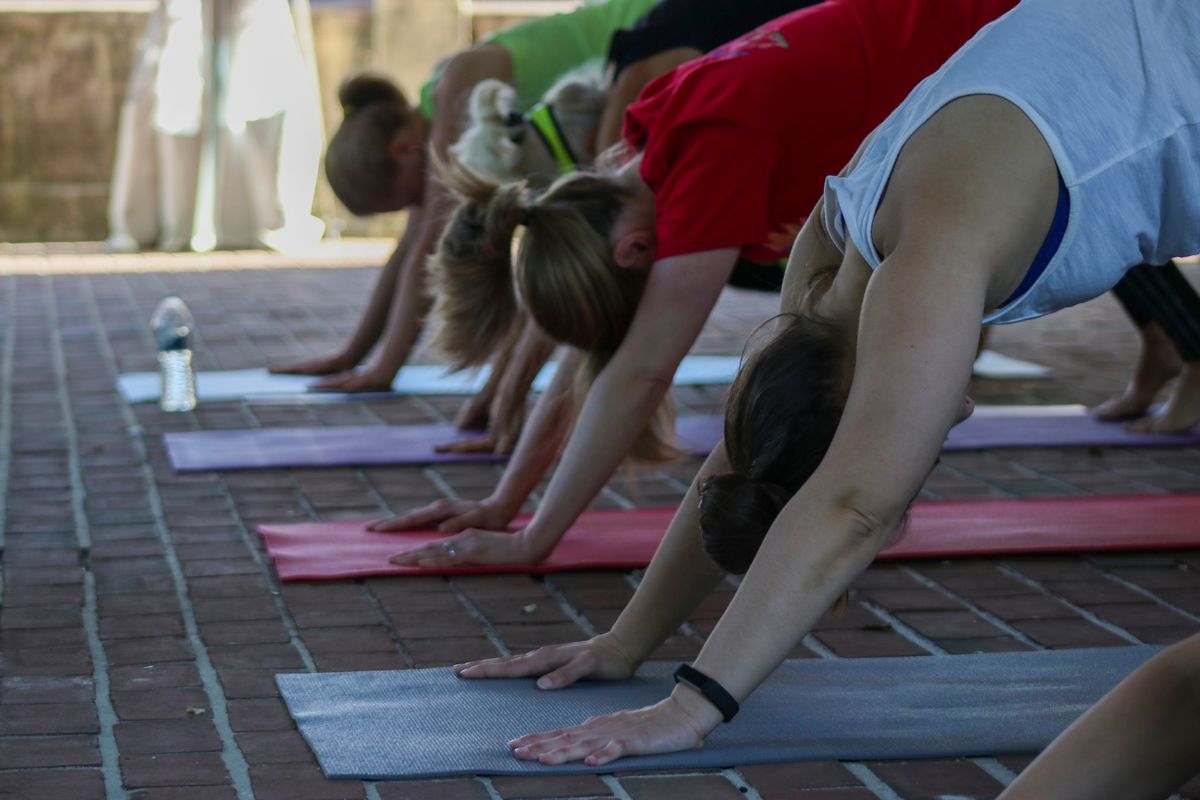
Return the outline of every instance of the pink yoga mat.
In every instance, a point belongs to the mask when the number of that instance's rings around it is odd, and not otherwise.
[[[879,556],[883,559],[893,559],[1122,550],[1144,550],[1200,547],[1200,494],[1176,494],[1065,498],[929,501],[914,504],[907,530]],[[674,508],[586,512],[545,561],[532,565],[430,570],[388,564],[390,555],[446,536],[436,531],[384,534],[365,531],[366,520],[258,526],[282,580],[320,580],[402,574],[517,573],[537,574],[578,569],[629,569],[647,566],[673,514]]]

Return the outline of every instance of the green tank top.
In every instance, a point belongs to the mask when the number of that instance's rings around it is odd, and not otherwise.
[[[658,0],[608,0],[600,3],[586,3],[574,11],[524,21],[482,39],[480,44],[496,43],[508,51],[512,59],[518,108],[525,109],[538,102],[557,79],[567,72],[588,62],[606,58],[613,33],[636,22]],[[427,120],[434,117],[433,93],[444,67],[440,63],[421,90],[421,109]]]

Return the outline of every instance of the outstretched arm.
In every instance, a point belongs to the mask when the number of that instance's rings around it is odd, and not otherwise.
[[[555,343],[541,331],[531,318],[527,318],[523,330],[512,347],[492,362],[493,371],[484,389],[464,405],[456,422],[459,428],[467,429],[488,427],[487,433],[478,438],[442,445],[435,448],[440,452],[494,452],[502,455],[512,452],[518,441],[524,424],[528,394],[537,375],[554,351]]]
[[[486,78],[495,78],[507,82],[512,80],[511,56],[498,45],[487,44],[461,52],[448,62],[435,90],[435,113],[429,136],[429,147],[432,158],[421,205],[413,211],[417,220],[410,220],[410,227],[417,223],[412,247],[405,250],[378,350],[360,371],[332,377],[317,384],[317,388],[339,391],[368,391],[388,388],[399,370],[407,361],[423,327],[431,302],[425,291],[426,262],[437,246],[450,204],[448,193],[432,168],[433,161],[445,159],[449,148],[461,133],[464,124],[468,96],[475,84]]]
[[[634,595],[610,631],[586,641],[550,646],[522,655],[476,661],[457,665],[455,671],[463,678],[501,678],[541,676],[537,685],[544,690],[561,688],[581,679],[606,680],[627,678],[649,655],[679,627],[725,575],[707,556],[703,549],[699,524],[699,487],[708,476],[729,471],[723,443],[718,443],[695,477]]]
[[[433,545],[410,550],[392,557],[392,563],[430,567],[442,567],[465,563],[528,563],[533,557],[524,550],[524,540],[512,534],[495,532],[512,520],[558,454],[574,417],[572,385],[583,355],[577,350],[567,349],[549,386],[539,399],[523,436],[495,491],[483,501],[459,500],[441,500],[409,513],[375,523],[369,529],[382,532],[397,531],[439,524],[441,530],[456,532],[478,527],[487,531],[469,531],[466,535],[455,539],[456,557],[452,560],[441,546]]]
[[[591,386],[560,463],[530,524],[515,535],[507,535],[507,556],[493,548],[502,541],[494,532],[468,530],[455,539],[455,565],[470,563],[532,563],[546,557],[624,459],[653,416],[671,384],[677,366],[696,339],[718,297],[737,255],[733,248],[669,258],[653,265],[642,299],[622,345]],[[526,498],[549,465],[549,459],[539,463],[539,471],[523,467],[522,451],[536,434],[532,424],[524,435],[497,491]],[[444,555],[431,548],[419,548],[411,552],[414,558],[436,557],[438,567]],[[477,549],[487,554],[487,562],[468,561],[463,555]],[[474,540],[487,539],[489,546],[482,550]]]
[[[933,464],[944,436],[956,419],[969,378],[985,289],[971,272],[952,260],[945,269],[921,270],[919,265],[942,261],[943,254],[913,252],[884,263],[872,280],[863,309],[854,379],[842,422],[823,464],[777,517],[733,600],[694,665],[724,686],[737,700],[745,699],[777,665],[880,550]],[[625,755],[670,751],[699,745],[722,718],[715,708],[693,690],[680,684],[668,698],[653,706],[596,718],[580,726],[523,737],[516,756],[553,764],[582,759],[594,767]]]
[[[409,254],[414,247],[421,227],[419,207],[409,210],[404,233],[383,267],[374,287],[366,309],[349,341],[341,350],[333,354],[299,362],[271,367],[271,372],[288,374],[323,375],[347,371],[357,366],[366,356],[379,339],[389,315],[400,274]]]

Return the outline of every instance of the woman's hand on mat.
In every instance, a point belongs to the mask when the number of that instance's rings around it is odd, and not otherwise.
[[[274,374],[323,375],[331,375],[353,369],[357,363],[356,359],[344,353],[339,353],[331,355],[319,357],[287,364],[269,366],[269,371]]]
[[[705,738],[721,720],[721,715],[712,705],[695,693],[684,696],[678,688],[671,696],[651,706],[594,717],[577,726],[527,735],[508,743],[515,757],[522,760],[535,760],[542,764],[551,765],[581,760],[588,766],[601,766],[622,757],[690,750],[702,746]]]
[[[410,512],[370,523],[367,527],[369,531],[386,533],[429,528],[436,525],[439,530],[452,533],[457,533],[470,528],[479,528],[489,530],[503,530],[516,514],[516,509],[490,496],[482,501],[441,499]]]
[[[453,669],[458,676],[467,679],[510,678],[538,676],[538,688],[548,690],[559,689],[581,680],[623,680],[633,675],[638,663],[610,631],[585,641],[541,647],[525,654],[477,660],[454,665]]]
[[[485,391],[481,391],[469,398],[460,408],[455,419],[455,427],[461,430],[482,430],[488,427],[492,398],[491,394]],[[449,445],[440,445],[439,448],[446,447]]]
[[[524,394],[515,399],[499,393],[484,406],[485,397],[482,393],[468,400],[460,410],[454,424],[461,430],[488,428],[485,434],[478,436],[446,443],[434,446],[435,452],[462,453],[495,453],[501,455],[510,454],[515,448],[524,425],[526,414],[526,402]]]
[[[499,532],[472,529],[451,537],[390,556],[388,560],[391,564],[436,569],[476,565],[531,564],[541,560],[546,553],[535,550],[529,540],[520,532]]]
[[[315,391],[344,392],[378,392],[389,391],[396,373],[369,366],[361,369],[348,371],[325,378],[312,384],[309,388]]]

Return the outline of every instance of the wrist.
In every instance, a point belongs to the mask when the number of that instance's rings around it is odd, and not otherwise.
[[[627,668],[630,674],[634,673],[643,661],[645,657],[638,657],[635,652],[620,636],[614,629],[594,636],[592,641],[614,652]]]
[[[482,502],[489,506],[500,516],[506,519],[506,523],[511,520],[518,514],[523,503],[523,498],[518,498],[502,491],[498,488],[495,492]]]
[[[539,561],[548,555],[554,548],[560,537],[547,536],[538,528],[532,522],[514,535],[520,537],[523,554],[531,562]]]
[[[683,683],[678,683],[667,700],[678,709],[680,713],[688,719],[700,738],[704,738],[723,722],[723,715],[706,698],[693,688]]]
[[[725,688],[720,682],[687,663],[682,663],[676,670],[673,676],[677,685],[685,686],[693,690],[718,712],[724,722],[731,722],[740,710],[740,704]]]

